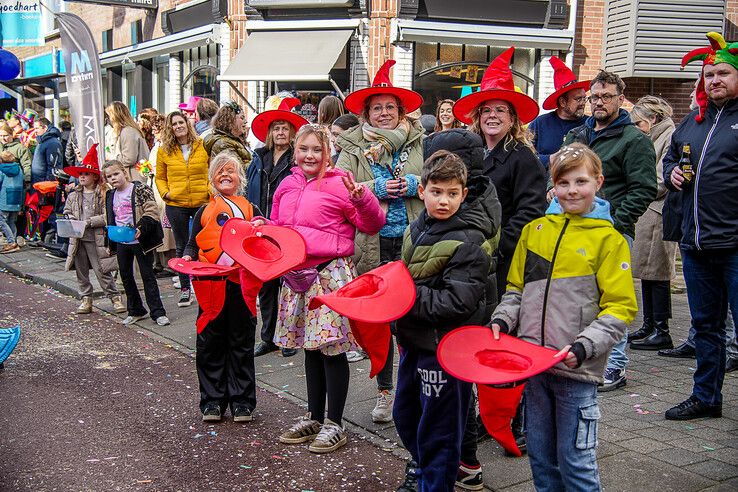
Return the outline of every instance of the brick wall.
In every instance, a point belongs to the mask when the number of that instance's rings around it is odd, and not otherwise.
[[[371,15],[369,19],[369,42],[367,62],[367,69],[371,79],[382,64],[394,56],[390,39],[390,20],[398,16],[398,0],[371,0]]]
[[[247,17],[245,13],[245,4],[244,0],[228,0],[228,18],[230,25],[230,61],[234,58],[244,43],[248,36],[246,28],[247,22]],[[237,82],[236,85],[243,95],[251,99],[248,90],[248,82]],[[230,97],[231,100],[243,102],[234,90],[229,89]],[[227,67],[222,66],[222,71]]]
[[[574,45],[574,56],[573,69],[579,80],[590,79],[594,77],[602,65],[603,24],[605,0],[579,0],[577,6]]]
[[[689,113],[690,95],[693,89],[694,81],[690,79],[673,79],[643,78],[633,77],[624,79],[626,86],[625,94],[627,99],[624,109],[630,109],[635,102],[641,97],[647,95],[654,95],[662,97],[670,103],[674,110],[674,121],[678,122],[682,119]]]

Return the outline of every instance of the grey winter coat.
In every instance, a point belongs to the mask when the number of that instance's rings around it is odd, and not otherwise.
[[[118,269],[117,261],[115,256],[110,254],[109,250],[105,245],[105,226],[107,225],[105,214],[105,193],[99,187],[95,193],[93,206],[95,215],[89,218],[87,228],[93,228],[97,253],[100,263],[102,272],[110,272]],[[79,220],[82,216],[83,200],[83,192],[80,186],[75,191],[71,192],[67,198],[64,209],[64,213],[73,219]],[[71,237],[65,266],[65,270],[68,271],[74,268],[74,260],[80,239]]]

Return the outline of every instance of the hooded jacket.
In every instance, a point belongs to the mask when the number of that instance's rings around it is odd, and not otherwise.
[[[493,322],[500,324],[503,329],[526,341],[557,350],[578,342],[584,348],[584,356],[579,368],[569,369],[561,362],[549,371],[554,374],[585,382],[601,383],[610,350],[624,335],[627,325],[631,323],[637,311],[637,306],[630,264],[629,248],[624,237],[613,228],[609,204],[600,198],[595,198],[593,211],[583,215],[564,213],[556,198],[552,201],[544,217],[535,220],[524,227],[514,255],[508,278],[507,290],[493,316]]]
[[[446,220],[438,220],[429,216],[426,210],[407,228],[403,242],[402,257],[416,284],[416,301],[410,311],[396,323],[396,334],[401,347],[435,352],[439,342],[446,333],[460,326],[471,324],[485,324],[490,320],[487,302],[489,293],[496,299],[494,288],[490,283],[495,275],[490,275],[491,257],[500,219],[500,211],[494,188],[488,178],[479,176],[467,183],[469,190],[466,200],[455,214]]]
[[[673,133],[670,147],[664,159],[664,181],[667,187],[674,192],[673,202],[670,195],[669,205],[675,205],[675,212],[680,213],[680,233],[675,238],[683,248],[701,250],[738,248],[738,98],[729,101],[720,108],[710,102],[706,108],[704,121],[698,124],[694,119],[696,110],[686,117]],[[692,184],[684,186],[680,193],[674,188],[670,180],[671,174],[681,158],[682,149],[685,144],[690,144],[690,156],[695,174]]]
[[[342,151],[336,163],[336,167],[352,173],[357,181],[365,185],[374,193],[374,185],[375,177],[364,153],[369,144],[364,138],[361,124],[357,126],[345,131],[338,137],[337,144],[341,147]],[[404,175],[414,175],[419,183],[423,164],[423,150],[424,128],[416,121],[411,123],[411,128],[404,146],[403,150],[408,152],[408,158],[404,170]],[[379,235],[369,235],[359,232],[356,237],[356,252],[354,259],[358,273],[362,274],[379,266],[380,258]],[[424,203],[415,196],[405,196],[404,201],[408,222],[415,220],[424,209]]]
[[[243,143],[231,134],[218,130],[213,129],[211,133],[204,140],[205,149],[210,157],[212,158],[224,151],[230,151],[234,153],[240,158],[245,171],[249,166],[252,160],[252,156]]]
[[[612,216],[616,230],[633,238],[635,234],[635,223],[657,197],[656,156],[653,144],[650,139],[633,124],[627,111],[620,109],[619,115],[610,125],[599,131],[594,130],[596,120],[592,117],[587,118],[585,124],[570,131],[564,139],[564,144],[579,142],[589,146],[601,159],[605,181],[598,195],[609,202],[613,211]]]
[[[306,241],[307,258],[304,264],[294,269],[298,269],[314,266],[335,258],[354,255],[354,238],[357,230],[369,235],[377,234],[385,222],[385,215],[380,206],[377,198],[366,189],[359,199],[352,199],[341,178],[348,173],[338,169],[328,169],[320,180],[314,178],[308,180],[300,168],[295,165],[291,175],[284,179],[275,192],[271,213],[271,220],[274,224],[289,227],[300,233]]]
[[[0,211],[5,212],[16,212],[20,211],[24,199],[23,184],[23,173],[20,164],[16,162],[10,163],[0,163]]]
[[[15,139],[6,144],[0,143],[0,152],[5,151],[12,153],[16,160],[22,166],[24,182],[27,183],[31,181],[32,161],[32,154],[29,149],[22,144],[19,139]]]
[[[284,152],[277,163],[271,163],[271,170],[267,172],[264,165],[266,159],[273,159],[273,152],[264,146],[254,150],[253,159],[247,171],[247,180],[248,186],[247,193],[247,197],[250,202],[258,205],[266,217],[270,217],[273,197],[276,190],[282,180],[291,174],[291,167],[293,164],[293,148],[291,147],[285,152]]]
[[[32,158],[31,179],[31,183],[54,180],[54,176],[53,171],[57,169],[61,170],[63,163],[62,155],[63,153],[60,137],[60,132],[55,126],[49,126],[46,132],[42,135],[37,137],[37,146]]]

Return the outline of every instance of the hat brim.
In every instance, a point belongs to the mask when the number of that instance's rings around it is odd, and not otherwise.
[[[179,258],[173,258],[168,261],[169,268],[181,274],[199,277],[208,277],[221,276],[226,277],[238,269],[238,267],[221,265],[193,260],[189,261]]]
[[[276,121],[285,121],[292,125],[296,131],[309,122],[304,118],[298,114],[290,111],[280,110],[269,110],[261,113],[254,118],[251,125],[251,130],[255,137],[262,142],[265,142],[268,134],[270,125]]]
[[[366,323],[388,323],[404,316],[414,306],[416,295],[416,289],[411,275],[402,261],[394,261],[381,266],[362,275],[332,293],[316,297],[311,300],[309,308],[314,310],[324,304],[338,313],[350,319]]]
[[[456,118],[464,123],[468,124],[472,124],[472,114],[480,105],[486,101],[498,99],[508,102],[514,107],[520,121],[524,124],[529,123],[537,117],[540,110],[537,102],[528,95],[515,91],[500,89],[492,89],[475,92],[460,99],[453,105],[453,113]]]
[[[524,380],[547,370],[566,358],[566,353],[555,357],[558,351],[524,341],[512,336],[500,334],[500,340],[495,340],[490,328],[479,326],[465,326],[452,331],[444,336],[438,347],[438,359],[442,367],[450,374],[459,379],[480,384],[504,384]]]
[[[344,104],[348,111],[356,115],[361,115],[364,109],[364,102],[369,98],[376,95],[392,95],[396,97],[401,101],[406,113],[414,111],[421,107],[424,101],[423,97],[417,92],[404,88],[387,86],[385,87],[370,87],[358,90],[351,93],[345,99]]]
[[[79,166],[69,166],[62,169],[67,174],[75,178],[79,178],[79,175],[84,172],[94,174],[101,175],[99,169],[92,168]]]
[[[256,227],[248,220],[237,218],[230,218],[223,226],[220,238],[220,248],[237,263],[263,282],[279,277],[303,263],[306,258],[306,245],[302,236],[295,230],[280,226],[266,225]]]
[[[180,103],[178,107],[180,109],[179,110],[187,112],[194,112],[196,111],[196,107],[193,107],[188,104],[190,103]]]
[[[586,91],[588,91],[590,87],[590,81],[581,81],[561,88],[550,95],[544,100],[542,107],[546,110],[552,110],[557,108],[557,102],[558,98],[570,91],[577,89],[583,89]]]

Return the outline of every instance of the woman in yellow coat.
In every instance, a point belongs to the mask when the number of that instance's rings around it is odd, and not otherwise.
[[[208,155],[203,144],[186,118],[180,111],[174,111],[167,116],[161,135],[161,143],[157,155],[156,186],[166,205],[165,209],[175,238],[176,256],[181,257],[189,237],[189,224],[199,208],[208,202],[209,197],[208,182]],[[178,303],[179,307],[189,306],[192,302],[189,276],[180,274],[181,293]]]

